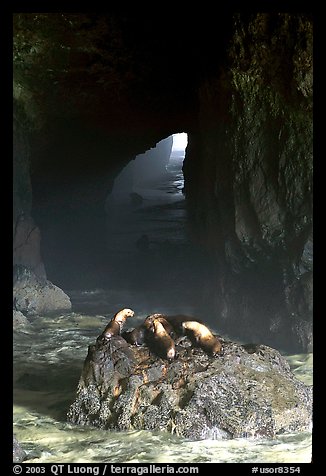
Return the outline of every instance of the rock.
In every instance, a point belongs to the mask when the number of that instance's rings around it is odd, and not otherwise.
[[[291,313],[294,330],[303,348],[307,349],[308,352],[312,352],[313,348],[313,323],[311,319],[313,312],[313,275],[312,271],[308,271],[295,280],[286,290],[287,298],[287,305],[290,313]]]
[[[24,111],[14,102],[13,108],[14,112],[14,117],[13,130],[15,138],[13,145],[13,265],[23,265],[33,270],[36,275],[46,278],[45,268],[41,258],[40,245],[40,230],[36,225],[31,215],[32,205],[32,187],[30,175],[30,145],[29,140],[26,136],[26,119]]]
[[[13,289],[14,307],[16,311],[20,311],[30,316],[57,311],[66,311],[71,309],[71,302],[69,297],[59,288],[44,278],[35,275],[33,271],[26,267],[20,265],[14,267],[14,284]]]
[[[22,265],[33,270],[36,275],[46,279],[46,274],[40,251],[40,230],[34,223],[33,219],[29,216],[27,216],[22,212],[17,219],[15,224],[14,231],[13,254],[13,265]]]
[[[149,238],[147,234],[143,234],[138,240],[137,238],[136,244],[137,248],[141,251],[148,251],[149,249],[150,242]]]
[[[26,458],[26,453],[21,447],[15,436],[13,436],[13,462],[15,463],[19,463],[23,462]]]
[[[145,429],[154,431],[164,430],[190,439],[252,437],[272,438],[284,432],[305,431],[311,427],[312,409],[312,389],[295,378],[287,362],[278,351],[263,345],[241,345],[221,339],[223,346],[222,353],[212,358],[198,348],[193,348],[187,337],[181,337],[176,340],[177,358],[171,363],[155,357],[146,346],[137,347],[129,345],[119,336],[103,344],[90,345],[78,387],[76,398],[68,412],[68,422],[114,430]]]
[[[302,276],[312,269],[312,212],[313,132],[312,128],[313,92],[312,88],[313,70],[313,25],[310,17],[304,15],[258,13],[248,16],[236,14],[224,68],[215,77],[205,78],[199,90],[200,117],[197,137],[190,134],[184,164],[185,188],[192,231],[199,241],[204,244],[215,261],[216,271],[208,286],[209,311],[222,317],[223,325],[219,327],[222,332],[242,339],[258,341],[293,353],[310,352],[312,347],[312,295],[308,287],[298,300],[293,299]]]
[[[25,327],[29,325],[30,324],[29,322],[22,312],[18,311],[14,309],[13,312],[13,329],[16,330],[22,327]]]
[[[132,204],[135,205],[142,205],[144,200],[143,198],[140,194],[133,192],[129,194],[130,199]]]

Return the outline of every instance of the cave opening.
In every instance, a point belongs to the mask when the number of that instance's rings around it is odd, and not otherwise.
[[[193,313],[202,306],[201,289],[205,287],[205,280],[210,268],[204,249],[192,240],[189,230],[188,214],[184,192],[183,164],[188,138],[187,133],[182,132],[168,136],[146,152],[137,156],[125,166],[116,178],[111,192],[106,199],[106,249],[105,258],[110,268],[108,273],[101,278],[101,285],[105,287],[132,290],[139,293],[141,304],[148,307],[173,312],[186,312]]]
[[[38,207],[33,210],[42,228],[41,250],[48,278],[66,291],[77,309],[80,304],[85,307],[85,301],[80,301],[80,290],[85,291],[88,298],[92,297],[90,307],[105,312],[106,301],[99,299],[98,291],[124,292],[128,301],[134,302],[134,306],[165,312],[187,312],[191,314],[202,313],[207,280],[211,279],[212,267],[207,251],[202,245],[194,241],[190,229],[188,210],[184,189],[183,167],[188,139],[186,131],[168,135],[154,144],[147,151],[125,160],[125,165],[117,171],[113,170],[106,176],[99,168],[99,175],[77,176],[75,172],[64,181],[60,179],[50,187],[35,188]],[[74,153],[79,162],[86,164],[92,153],[92,161],[98,156],[106,153],[104,140],[89,138],[90,134],[85,131],[82,144],[75,148],[71,144],[71,133],[68,153],[62,137],[47,149],[47,157],[53,155],[56,162],[58,155],[64,156]],[[91,205],[91,200],[101,187],[109,192]],[[61,143],[64,150],[58,152],[57,142]],[[58,206],[58,199],[62,200],[62,207]]]

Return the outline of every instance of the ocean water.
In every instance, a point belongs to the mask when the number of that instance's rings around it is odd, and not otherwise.
[[[93,428],[79,427],[66,422],[66,412],[73,401],[88,345],[94,342],[99,333],[107,323],[109,317],[99,314],[92,315],[74,312],[49,317],[41,316],[36,317],[30,327],[14,333],[14,433],[29,456],[27,462],[76,463],[108,462],[115,463],[188,463],[211,462],[255,462],[298,463],[311,461],[311,432],[287,434],[269,440],[247,439],[190,441],[165,432],[135,431],[122,432],[98,430]],[[287,357],[296,376],[308,385],[312,385],[312,354],[301,354]],[[112,300],[112,310],[120,306],[119,294],[105,293],[102,289],[85,292],[75,292],[74,299],[79,299],[85,303],[88,296],[89,307],[96,296],[106,297],[108,302]],[[139,313],[133,324],[146,315]]]

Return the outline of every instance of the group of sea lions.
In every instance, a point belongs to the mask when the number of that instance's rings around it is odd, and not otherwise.
[[[161,314],[154,314],[147,316],[142,324],[133,330],[121,332],[128,317],[134,316],[134,311],[130,309],[126,308],[116,313],[96,341],[102,342],[108,340],[115,336],[121,336],[130,344],[138,346],[145,344],[149,346],[150,350],[160,357],[172,361],[176,356],[175,339],[180,336],[185,335],[191,340],[192,344],[203,349],[208,354],[213,356],[222,351],[222,344],[202,322],[186,315],[175,315],[169,316]]]

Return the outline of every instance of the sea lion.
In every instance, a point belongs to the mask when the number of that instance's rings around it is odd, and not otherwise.
[[[174,328],[171,323],[167,321],[167,316],[163,314],[157,313],[150,315],[145,319],[143,326],[144,325],[145,329],[150,329],[154,320],[158,320],[163,326],[168,334],[172,337],[176,336],[175,335]]]
[[[151,325],[149,320],[147,321],[148,327],[146,327],[147,331],[146,336],[146,340],[151,350],[156,354],[161,357],[170,361],[175,358],[175,344],[173,340],[165,329],[163,325],[159,320],[154,318],[151,322]]]
[[[122,328],[125,322],[128,317],[132,317],[134,315],[134,311],[128,308],[124,308],[115,314],[102,333],[97,340],[103,340],[101,339],[107,340],[114,336],[120,335],[121,333]]]
[[[202,323],[202,320],[196,318],[191,316],[189,316],[182,314],[179,314],[175,315],[168,315],[164,316],[165,320],[169,322],[173,327],[175,331],[178,335],[182,335],[184,334],[184,330],[182,326],[182,323],[186,321],[195,321],[201,323]]]
[[[181,324],[185,333],[191,340],[194,344],[200,347],[207,353],[211,355],[214,355],[220,352],[222,348],[221,342],[218,340],[206,326],[196,321],[186,321]]]
[[[144,343],[145,339],[145,327],[142,325],[130,331],[123,331],[122,336],[129,344],[133,345],[140,346]]]

